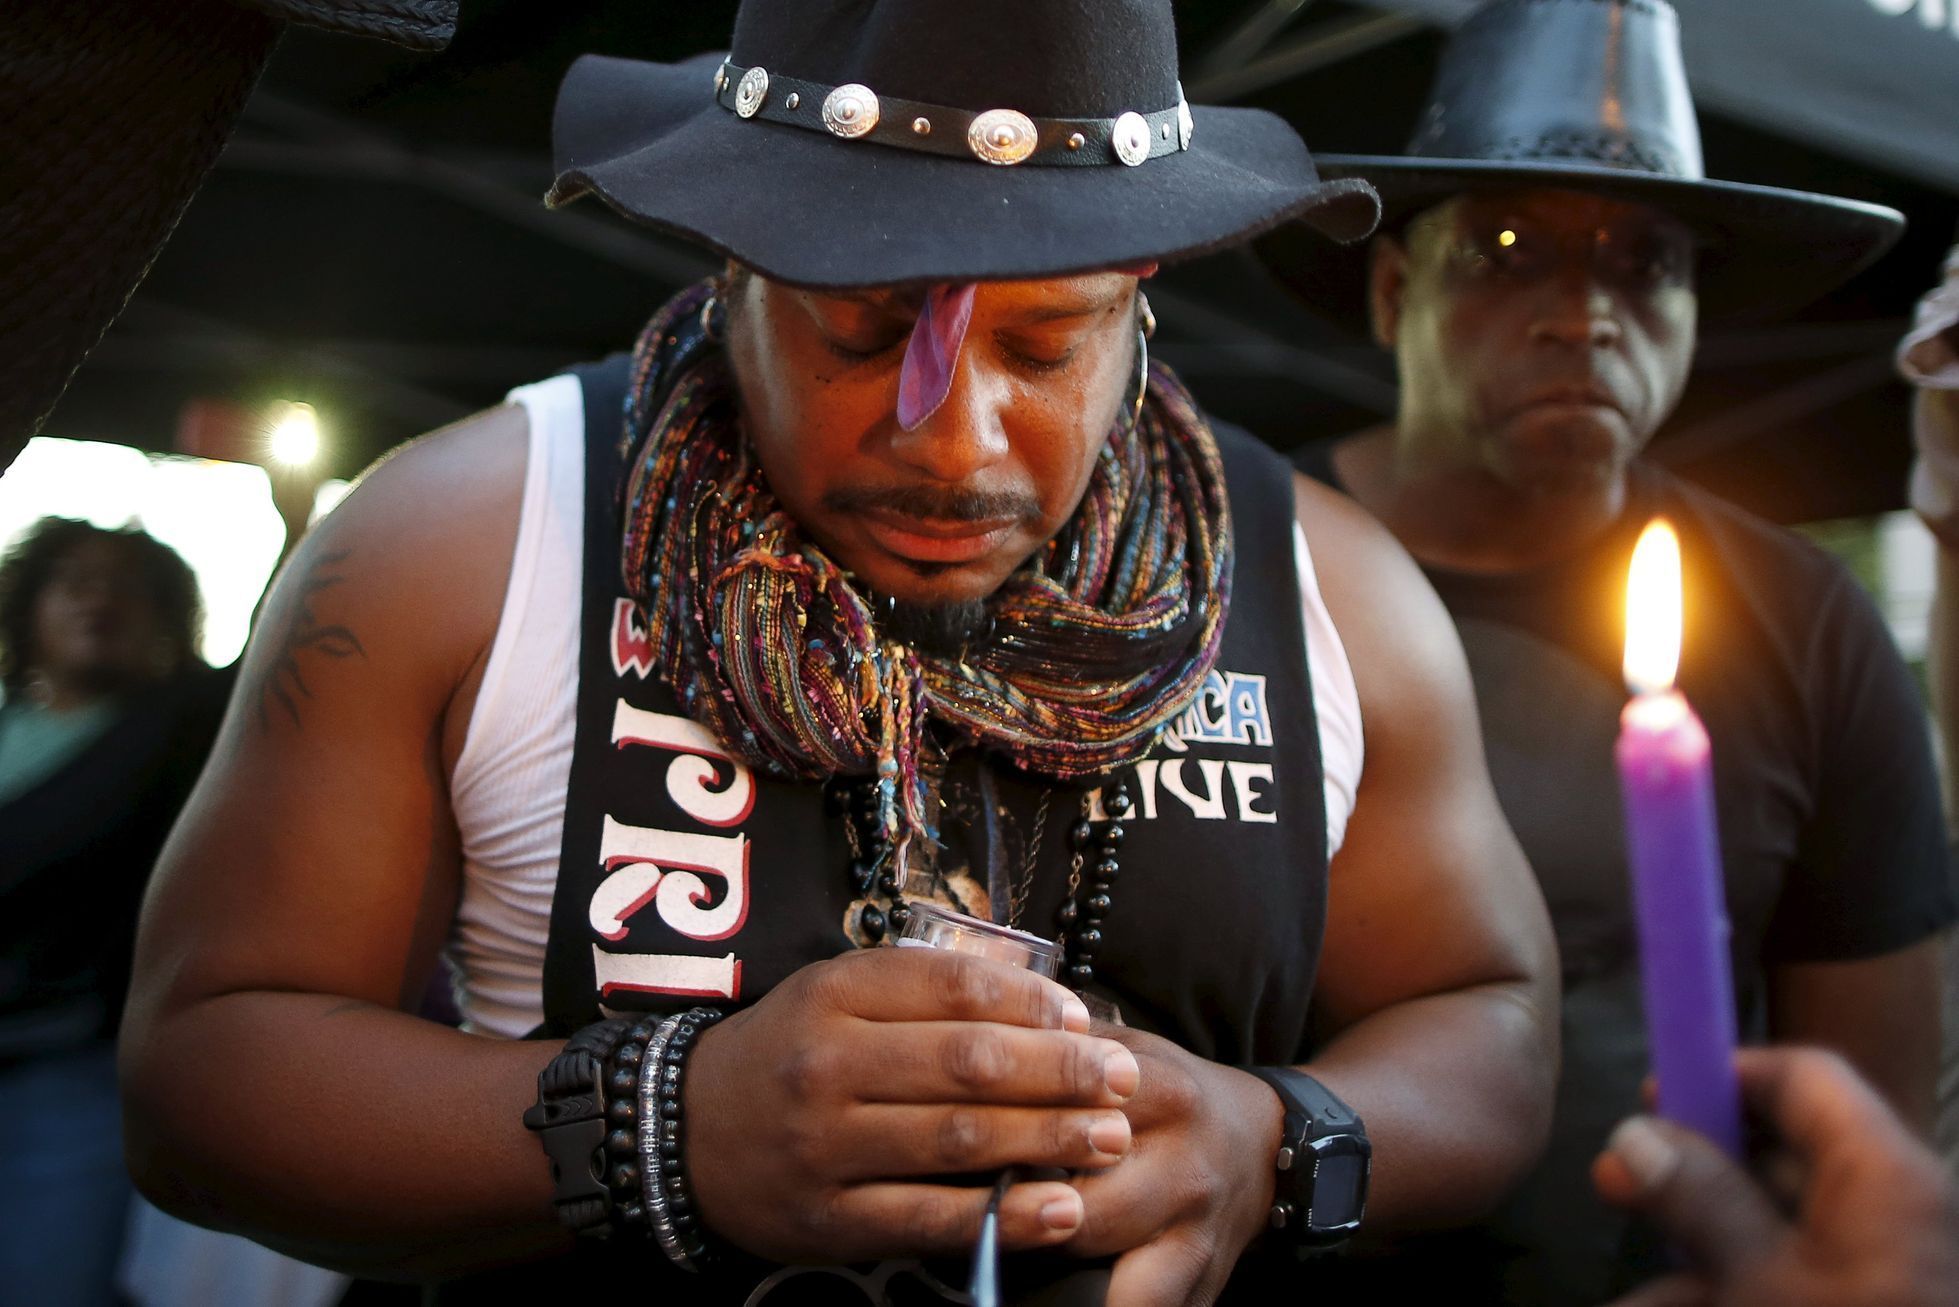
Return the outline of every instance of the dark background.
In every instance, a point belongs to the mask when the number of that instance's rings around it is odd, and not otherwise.
[[[712,265],[689,248],[628,226],[591,201],[551,214],[538,202],[549,181],[549,115],[558,77],[584,51],[668,60],[725,44],[733,0],[685,5],[465,0],[454,46],[434,57],[297,29],[286,36],[225,155],[124,316],[93,355],[48,427],[51,434],[169,449],[186,400],[306,400],[320,409],[329,475],[349,476],[397,442],[497,401],[507,388],[627,345],[661,298]],[[1959,185],[1857,146],[1818,146],[1814,130],[1760,124],[1775,114],[1728,115],[1704,101],[1701,114],[1710,176],[1839,193],[1900,207],[1914,224],[1902,245],[1856,280],[1791,321],[1705,337],[1696,382],[1655,453],[1720,492],[1781,521],[1847,516],[1900,506],[1907,455],[1905,389],[1891,378],[1889,356],[1916,296],[1932,283],[1959,216]],[[1259,104],[1289,117],[1316,151],[1395,152],[1406,138],[1434,67],[1441,33],[1419,15],[1334,0],[1183,0],[1184,84],[1194,102]],[[1355,428],[1392,410],[1392,370],[1387,356],[1294,305],[1239,254],[1167,270],[1150,289],[1161,328],[1156,344],[1211,408],[1283,446]],[[784,220],[793,221],[795,196],[781,196]]]

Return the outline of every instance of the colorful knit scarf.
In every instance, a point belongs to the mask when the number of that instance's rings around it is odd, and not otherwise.
[[[723,352],[703,321],[711,282],[676,295],[648,324],[636,348],[620,453],[625,460],[623,582],[641,609],[657,666],[693,717],[744,762],[774,776],[807,780],[877,775],[887,837],[897,848],[918,832],[932,836],[919,769],[928,722],[1043,779],[1077,783],[1139,758],[1196,693],[1217,655],[1229,601],[1233,537],[1222,469],[1213,435],[1188,394],[1167,368],[1153,368],[1139,419],[1126,407],[1103,448],[1074,518],[990,597],[991,632],[961,659],[926,655],[879,637],[873,603],[777,504],[743,434],[735,390]]]

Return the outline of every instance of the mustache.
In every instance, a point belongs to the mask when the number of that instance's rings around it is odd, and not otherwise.
[[[904,487],[842,487],[825,493],[822,505],[831,512],[850,513],[879,510],[917,519],[953,522],[986,522],[1004,520],[1034,520],[1040,516],[1040,505],[1034,496],[1005,491],[985,491],[970,489],[944,489],[923,485]]]

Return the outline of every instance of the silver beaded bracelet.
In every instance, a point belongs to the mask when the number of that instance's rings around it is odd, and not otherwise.
[[[641,1063],[637,1089],[637,1139],[645,1207],[649,1225],[663,1252],[678,1265],[689,1270],[696,1269],[681,1242],[671,1219],[665,1190],[660,1143],[661,1117],[658,1090],[661,1068],[671,1036],[682,1020],[681,1014],[666,1017],[648,1041]]]

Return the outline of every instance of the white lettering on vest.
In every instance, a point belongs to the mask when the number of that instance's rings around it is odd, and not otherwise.
[[[1200,820],[1225,820],[1226,814],[1222,790],[1223,786],[1224,761],[1217,759],[1194,759],[1204,783],[1204,794],[1194,793],[1184,782],[1184,765],[1187,759],[1166,759],[1158,774],[1164,789],[1187,806],[1194,817]]]
[[[616,943],[630,936],[632,919],[650,904],[668,927],[688,938],[707,942],[729,938],[744,927],[749,907],[749,840],[743,832],[721,835],[633,826],[606,814],[601,834],[600,860],[607,873],[588,903],[588,923],[602,939]],[[616,703],[611,738],[618,748],[639,745],[667,750],[675,755],[666,769],[667,793],[686,816],[709,827],[734,827],[749,818],[757,791],[751,771],[731,757],[707,731],[689,718],[639,709],[620,698]],[[732,952],[719,958],[649,953],[611,953],[594,944],[595,974],[601,997],[616,991],[739,998],[740,962]],[[623,677],[628,667],[643,676],[650,667],[651,651],[630,600],[615,604],[612,652],[615,669]],[[718,877],[725,889],[718,904],[707,877]],[[720,790],[717,763],[730,769],[730,779]]]
[[[734,999],[740,992],[741,963],[731,952],[718,958],[606,952],[595,945],[593,951],[595,977],[601,999],[623,992]]]
[[[743,832],[722,836],[660,830],[623,824],[607,815],[602,832],[600,858],[610,872],[592,896],[588,917],[595,932],[614,942],[629,934],[628,917],[651,898],[666,925],[689,938],[707,941],[725,939],[742,929],[748,910],[748,838]],[[713,896],[698,872],[721,877],[727,888],[721,903],[704,908]]]
[[[611,736],[615,746],[644,745],[674,751],[677,755],[668,766],[666,781],[669,796],[689,816],[706,825],[724,827],[740,824],[750,815],[756,790],[750,768],[730,757],[715,737],[693,719],[636,708],[622,699],[617,702]],[[716,771],[709,759],[717,759],[731,767],[734,775],[725,790],[715,791]]]
[[[1271,763],[1255,763],[1233,760],[1225,763],[1235,799],[1238,819],[1247,822],[1277,823],[1278,816],[1275,810],[1261,810],[1253,806],[1262,795],[1252,787],[1259,782],[1269,789],[1272,781],[1273,769]]]

